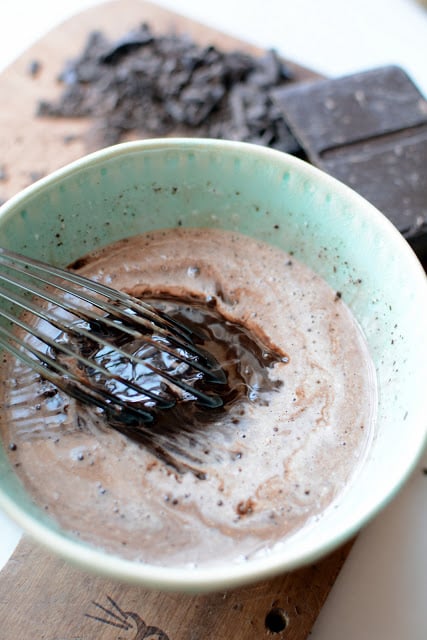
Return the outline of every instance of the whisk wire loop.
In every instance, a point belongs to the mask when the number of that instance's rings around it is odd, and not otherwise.
[[[205,406],[213,408],[221,406],[222,402],[218,394],[204,391],[202,382],[224,384],[225,376],[215,359],[198,346],[200,334],[175,320],[143,301],[72,272],[40,262],[0,248],[0,316],[6,323],[0,324],[0,345],[67,394],[96,406],[123,419],[131,419],[147,423],[153,421],[153,409],[166,409],[174,405],[178,397],[193,400]]]

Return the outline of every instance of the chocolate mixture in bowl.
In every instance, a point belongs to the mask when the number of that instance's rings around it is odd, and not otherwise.
[[[118,242],[78,262],[80,273],[148,300],[205,334],[203,347],[215,354],[228,376],[222,391],[223,407],[206,409],[189,400],[159,413],[141,439],[112,430],[98,410],[85,407],[56,391],[11,357],[3,368],[1,427],[2,437],[16,470],[30,494],[60,525],[84,540],[125,557],[159,564],[198,565],[220,558],[238,561],[269,548],[317,519],[346,486],[360,465],[372,434],[376,403],[376,390],[373,366],[362,333],[343,301],[319,276],[279,249],[235,233],[218,230],[181,228],[154,232]]]

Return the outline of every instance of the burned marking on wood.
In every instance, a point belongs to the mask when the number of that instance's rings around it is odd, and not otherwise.
[[[96,608],[94,613],[84,613],[85,617],[92,619],[96,622],[120,629],[128,633],[123,638],[129,638],[129,640],[169,640],[167,634],[157,627],[146,624],[139,614],[133,611],[124,611],[114,599],[107,595],[108,606],[104,606],[98,602],[92,600],[92,604]]]

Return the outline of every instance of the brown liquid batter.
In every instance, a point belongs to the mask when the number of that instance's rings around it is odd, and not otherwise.
[[[80,273],[132,294],[162,301],[168,310],[207,323],[203,309],[215,309],[212,324],[220,332],[221,320],[236,323],[260,346],[258,365],[241,360],[241,350],[234,359],[246,371],[245,393],[228,399],[223,409],[200,420],[181,406],[174,419],[178,428],[166,429],[161,423],[153,425],[153,440],[138,443],[108,427],[97,412],[47,388],[24,366],[10,357],[3,368],[1,433],[12,463],[34,500],[65,528],[84,540],[122,556],[159,564],[197,565],[227,558],[238,561],[269,548],[319,518],[352,478],[364,456],[372,433],[376,406],[376,389],[373,368],[362,334],[344,302],[320,277],[279,249],[238,234],[217,230],[177,229],[153,232],[111,245],[79,263]],[[262,344],[267,357],[265,370],[262,366]],[[270,358],[272,352],[290,357]],[[182,302],[170,303],[171,296]]]

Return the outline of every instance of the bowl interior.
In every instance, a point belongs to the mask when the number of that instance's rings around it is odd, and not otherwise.
[[[425,389],[427,374],[427,349],[424,320],[427,316],[427,288],[424,272],[409,247],[384,216],[349,189],[298,159],[273,151],[245,144],[198,140],[165,140],[129,143],[98,152],[59,171],[17,195],[2,207],[0,218],[0,245],[63,266],[89,251],[118,239],[158,228],[184,226],[221,228],[238,231],[283,248],[311,267],[340,292],[358,320],[367,339],[377,373],[379,392],[377,428],[365,464],[333,509],[328,510],[315,527],[309,527],[291,538],[271,555],[231,569],[222,565],[188,575],[182,570],[163,570],[112,558],[69,537],[31,502],[11,469],[3,449],[0,453],[0,506],[41,541],[74,560],[94,569],[164,587],[195,588],[219,586],[297,566],[332,549],[355,531],[394,495],[412,468],[425,440],[427,407]]]

